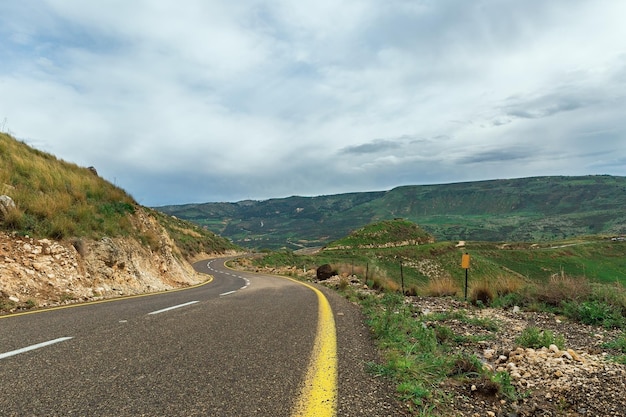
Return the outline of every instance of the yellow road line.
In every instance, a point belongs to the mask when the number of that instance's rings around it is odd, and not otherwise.
[[[335,417],[337,410],[338,382],[338,364],[336,331],[334,318],[330,304],[322,292],[313,286],[295,279],[278,275],[271,275],[280,278],[287,279],[307,287],[316,293],[318,300],[318,322],[313,350],[302,386],[300,394],[290,417]],[[228,269],[234,269],[225,264]],[[245,272],[255,274],[254,272],[247,271]]]
[[[168,293],[177,292],[199,287],[207,284],[213,281],[214,277],[212,275],[208,275],[208,279],[204,282],[187,287],[142,294],[116,297],[93,301],[89,301],[80,303],[70,304],[59,306],[27,311],[16,313],[12,313],[0,315],[0,319],[4,319],[26,315],[33,314],[43,313],[57,310],[80,307],[97,304],[119,301],[129,299],[152,296]]]
[[[335,322],[330,304],[321,291],[308,284],[293,280],[311,289],[316,293],[318,300],[318,322],[316,336],[312,354],[299,398],[292,413],[292,417],[335,417],[337,409],[338,375],[337,344]]]

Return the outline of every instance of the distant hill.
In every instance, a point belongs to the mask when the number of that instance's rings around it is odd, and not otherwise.
[[[367,249],[384,248],[421,245],[429,243],[434,243],[435,239],[428,233],[415,224],[406,220],[400,219],[385,220],[367,225],[354,231],[344,238],[331,242],[325,247],[326,250],[349,249]]]
[[[243,201],[235,203],[212,203],[179,205],[158,207],[159,211],[198,223],[242,246],[274,249],[285,247],[292,249],[322,245],[345,236],[366,224],[393,218],[404,218],[419,225],[438,240],[506,241],[542,241],[594,234],[626,235],[626,178],[601,175],[575,177],[559,176],[496,180],[434,185],[401,186],[388,191],[353,193],[313,197],[292,197],[259,201]]]

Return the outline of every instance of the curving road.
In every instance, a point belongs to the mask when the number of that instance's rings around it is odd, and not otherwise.
[[[393,400],[393,386],[364,372],[366,363],[377,358],[357,308],[332,292],[318,290],[284,278],[229,270],[224,265],[224,258],[194,264],[197,270],[211,274],[213,278],[208,284],[180,291],[42,311],[32,314],[0,316],[0,416],[293,416],[304,386],[318,339],[321,297],[329,301],[336,330],[336,355],[338,381],[334,388],[336,396],[332,414],[340,416],[398,416],[402,410]],[[315,397],[307,397],[304,401],[315,402]]]

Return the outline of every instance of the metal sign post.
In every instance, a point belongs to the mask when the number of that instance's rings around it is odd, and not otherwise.
[[[466,270],[465,271],[465,290],[464,295],[465,293],[465,301],[467,301],[468,283],[468,272],[470,265],[470,254],[466,253],[462,255],[461,267]]]

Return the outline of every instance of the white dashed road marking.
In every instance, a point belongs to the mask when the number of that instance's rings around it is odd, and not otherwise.
[[[8,358],[9,357],[30,351],[48,346],[54,344],[72,339],[72,337],[63,337],[48,341],[26,347],[12,351],[0,354],[0,359]]]
[[[148,313],[150,315],[160,314],[161,313],[175,309],[198,303],[198,301],[192,301],[190,302],[185,303],[178,305],[177,305]]]

